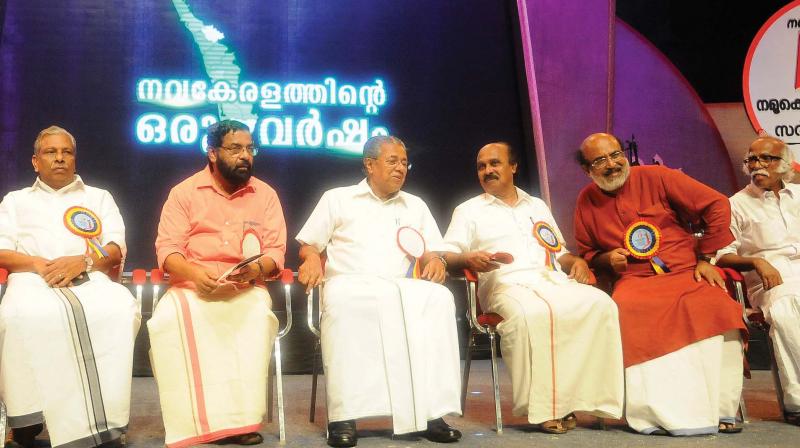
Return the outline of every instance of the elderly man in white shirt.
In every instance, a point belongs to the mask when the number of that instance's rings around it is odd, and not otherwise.
[[[296,238],[301,243],[298,280],[310,290],[324,279],[321,322],[322,354],[327,379],[328,441],[329,446],[356,446],[355,418],[392,415],[394,434],[424,431],[422,435],[434,442],[452,442],[460,439],[461,433],[447,425],[441,416],[461,413],[459,393],[459,353],[453,296],[441,283],[445,276],[445,262],[437,252],[443,248],[440,232],[426,204],[418,197],[401,191],[409,167],[405,145],[396,137],[378,136],[366,141],[362,161],[366,179],[353,186],[332,189],[325,193]],[[321,261],[323,251],[327,258],[323,275]]]
[[[525,415],[544,432],[560,434],[575,427],[574,411],[586,411],[600,417],[621,418],[624,395],[623,365],[620,330],[616,305],[607,294],[588,285],[591,274],[585,261],[569,253],[551,212],[543,201],[529,195],[514,185],[513,177],[517,169],[517,157],[510,145],[501,142],[485,145],[477,154],[477,175],[485,193],[460,204],[455,210],[444,240],[455,253],[446,254],[452,267],[467,267],[479,273],[478,296],[483,310],[501,315],[505,319],[496,328],[501,337],[501,350],[512,379],[513,411],[515,415]]]
[[[744,160],[743,170],[751,177],[751,183],[730,198],[732,214],[731,231],[737,240],[717,253],[717,265],[747,271],[745,275],[751,305],[762,309],[766,319],[771,326],[770,334],[773,344],[787,412],[787,420],[800,426],[800,185],[789,183],[794,175],[792,152],[785,143],[775,137],[760,137],[751,144]]]
[[[62,128],[53,126],[41,131],[35,142],[32,163],[38,177],[31,187],[8,193],[0,204],[0,266],[9,271],[8,288],[0,306],[0,394],[8,409],[8,421],[13,430],[13,444],[34,447],[34,440],[46,420],[51,446],[56,447],[86,447],[118,443],[128,426],[133,347],[140,320],[139,310],[134,298],[126,288],[110,279],[108,273],[119,268],[125,253],[124,226],[118,209],[108,191],[88,186],[75,173],[76,147],[74,137]]]

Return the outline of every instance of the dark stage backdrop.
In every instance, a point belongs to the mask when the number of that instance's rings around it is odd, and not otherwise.
[[[290,238],[287,261],[295,268],[297,246],[292,239],[325,189],[360,181],[360,145],[370,135],[390,132],[406,141],[414,167],[405,189],[426,199],[444,232],[454,205],[480,191],[475,175],[474,154],[479,147],[492,140],[507,140],[525,155],[532,154],[524,79],[519,71],[517,19],[515,1],[464,0],[456,2],[365,0],[134,1],[76,0],[69,1],[13,0],[7,2],[0,41],[0,193],[30,185],[35,177],[29,161],[36,132],[54,123],[71,131],[78,140],[78,172],[89,184],[111,190],[127,223],[128,269],[154,265],[153,243],[161,207],[171,186],[204,167],[203,128],[220,117],[241,119],[251,124],[262,148],[255,161],[255,174],[276,188],[283,202]],[[534,156],[524,156],[518,181],[525,189],[538,185]]]

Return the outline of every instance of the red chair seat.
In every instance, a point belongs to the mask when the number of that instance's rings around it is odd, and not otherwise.
[[[498,314],[494,313],[485,313],[477,316],[478,323],[483,326],[488,326],[495,327],[505,319]]]

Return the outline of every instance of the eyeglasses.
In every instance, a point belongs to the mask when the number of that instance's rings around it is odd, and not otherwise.
[[[390,168],[395,169],[398,164],[403,166],[407,171],[411,171],[413,165],[406,160],[392,159],[386,159],[382,161]],[[370,157],[370,159],[378,161],[380,159]]]
[[[243,152],[245,150],[250,154],[254,156],[258,154],[259,148],[253,145],[245,146],[238,145],[234,145],[229,147],[223,146],[219,147],[224,149],[232,156],[237,156]]]
[[[784,160],[781,157],[770,155],[763,154],[758,156],[752,155],[744,159],[742,163],[749,165],[754,165],[758,163],[765,165],[769,165],[773,162],[778,162],[776,161]]]
[[[611,160],[616,162],[620,162],[624,159],[624,155],[623,151],[618,150],[611,153],[606,156],[599,157],[595,159],[590,162],[590,166],[595,169],[605,168]]]

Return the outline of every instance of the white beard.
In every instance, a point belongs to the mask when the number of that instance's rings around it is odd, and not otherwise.
[[[590,172],[590,176],[600,189],[608,192],[612,192],[617,190],[623,186],[627,180],[630,174],[630,166],[626,163],[622,168],[622,175],[609,180],[602,176]]]

